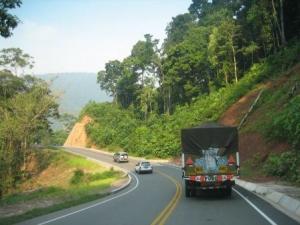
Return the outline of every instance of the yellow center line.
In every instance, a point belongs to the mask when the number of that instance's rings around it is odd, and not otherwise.
[[[179,200],[181,196],[182,190],[181,184],[172,177],[162,172],[156,170],[157,172],[158,173],[163,176],[170,180],[175,184],[176,188],[176,192],[174,196],[173,196],[171,200],[168,204],[163,210],[155,219],[151,224],[152,225],[164,225],[166,221],[173,211],[178,203]]]

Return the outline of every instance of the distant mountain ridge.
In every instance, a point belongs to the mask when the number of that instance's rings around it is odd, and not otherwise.
[[[68,113],[77,116],[82,108],[90,101],[103,102],[111,101],[113,99],[105,93],[105,91],[101,90],[99,84],[97,84],[97,75],[94,73],[89,73],[76,72],[72,73],[62,73],[40,74],[35,76],[47,81],[52,81],[50,87],[52,91],[60,96],[59,103],[60,104],[59,111],[62,113]]]

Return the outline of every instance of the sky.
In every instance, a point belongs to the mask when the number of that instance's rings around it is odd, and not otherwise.
[[[166,26],[175,16],[186,12],[192,0],[24,0],[21,7],[10,12],[14,14],[22,21],[14,31],[12,37],[5,39],[0,37],[0,49],[4,48],[17,47],[34,57],[35,65],[33,70],[33,74],[55,73],[78,72],[91,72],[95,73],[104,68],[106,62],[117,59],[121,60],[129,55],[133,45],[139,40],[143,40],[145,34],[149,33],[155,38],[162,41],[166,37],[165,30]]]

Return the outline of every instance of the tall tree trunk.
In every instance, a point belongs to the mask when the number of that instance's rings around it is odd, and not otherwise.
[[[167,114],[170,115],[171,101],[171,88],[169,85],[168,92],[168,101]]]
[[[232,51],[234,64],[234,68],[235,82],[237,83],[238,82],[237,71],[237,67],[236,56],[236,52],[233,45],[230,47],[232,47]]]
[[[165,86],[164,79],[165,79],[164,74],[161,68],[161,64],[159,67],[160,79],[160,85],[162,94],[163,108],[163,113],[166,113],[166,100],[165,93],[165,89],[164,84]]]
[[[273,33],[272,31],[273,41],[274,46],[273,53],[276,53],[277,51],[280,47],[280,37],[277,35],[279,35],[278,32],[277,33],[275,29]]]
[[[264,42],[261,44],[263,44],[263,48],[264,56],[265,58],[267,56],[266,51],[266,47]]]
[[[113,103],[116,104],[118,103],[117,95],[117,91],[114,91],[113,94]]]
[[[144,75],[145,69],[142,69],[141,76],[142,89],[143,87],[144,89],[144,78],[145,80]]]
[[[150,99],[149,106],[149,111],[151,115],[153,109],[152,108],[152,103]]]
[[[283,0],[280,0],[280,17],[281,27],[278,21],[278,18],[276,9],[275,5],[274,0],[270,1],[272,2],[273,13],[273,17],[275,22],[275,25],[277,29],[281,40],[281,44],[284,45],[286,44],[286,40],[284,32],[285,31],[281,29],[283,28],[284,29],[283,12]]]
[[[228,76],[226,71],[225,73],[225,82],[227,86],[228,84]]]
[[[285,35],[284,23],[284,19],[283,6],[283,0],[280,0],[280,14],[281,30],[281,40],[283,45],[286,45],[287,43]]]
[[[167,102],[166,91],[164,87],[163,87],[162,91],[163,97],[163,113],[165,114],[167,111]]]

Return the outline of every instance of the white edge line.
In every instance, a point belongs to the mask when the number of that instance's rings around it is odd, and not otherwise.
[[[275,222],[264,213],[256,206],[248,199],[242,194],[240,192],[233,188],[233,192],[234,191],[241,197],[251,206],[262,216],[272,225],[278,225]]]
[[[134,176],[136,180],[136,184],[133,188],[128,191],[118,195],[114,197],[101,202],[95,204],[81,209],[64,215],[54,218],[50,220],[45,221],[41,223],[38,223],[38,225],[42,225],[47,224],[51,222],[53,222],[64,218],[75,214],[86,210],[92,208],[106,203],[113,200],[121,197],[127,194],[128,194],[134,190],[139,186],[139,181],[137,177],[137,176],[130,172],[131,176],[132,175]],[[129,176],[131,178],[130,174]]]
[[[262,216],[272,225],[277,225],[277,223],[276,223],[264,213],[256,206],[248,199],[242,194],[240,192],[233,188],[234,191],[241,197],[251,206]],[[166,166],[172,167],[176,169],[180,169],[180,167],[176,165],[164,164]]]
[[[111,191],[110,193],[113,194],[121,190],[126,187],[131,183],[132,178],[129,174],[129,179],[126,183],[119,187]],[[128,174],[127,172],[126,176]]]

